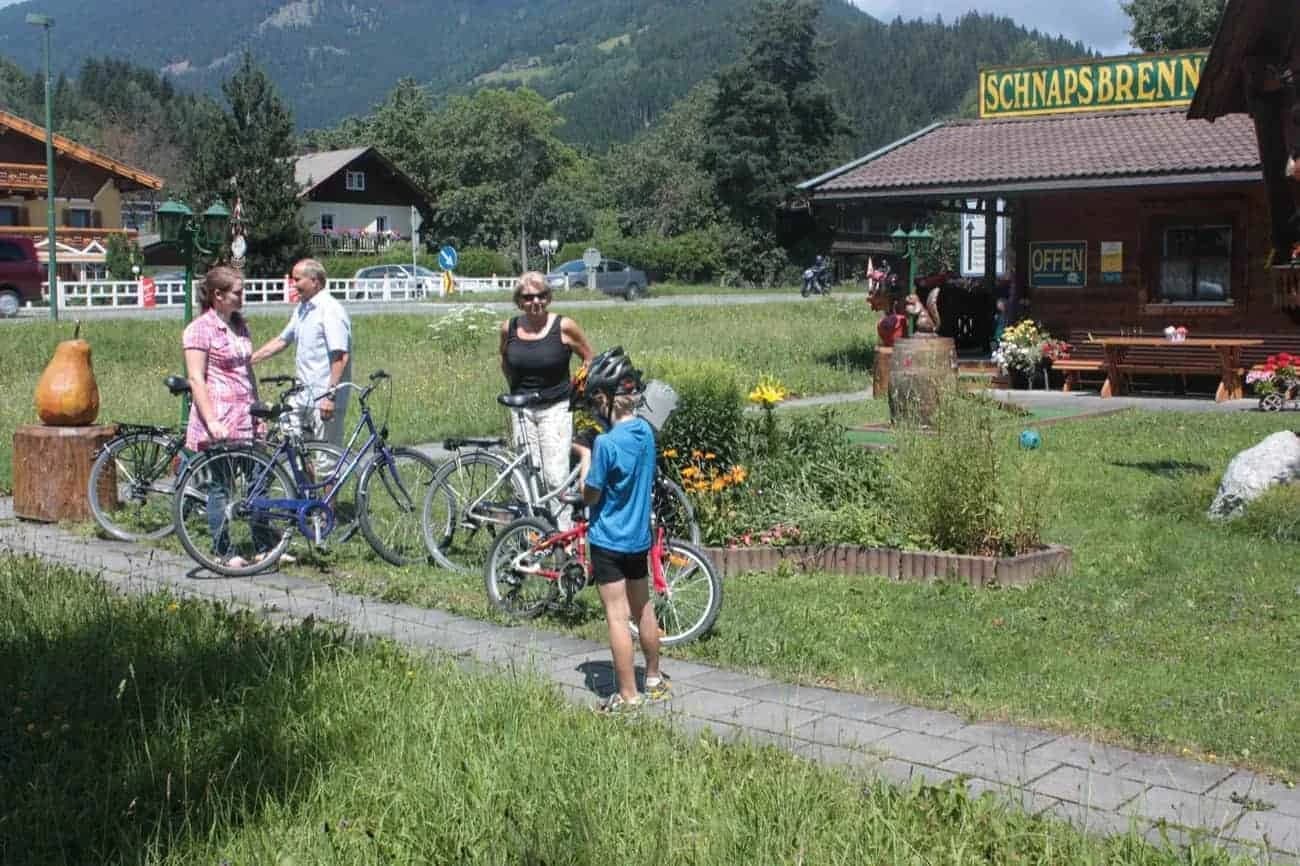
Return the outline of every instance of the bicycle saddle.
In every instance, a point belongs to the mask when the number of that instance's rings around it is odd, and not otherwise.
[[[513,409],[524,408],[539,402],[541,397],[540,392],[533,391],[519,394],[503,394],[498,396],[497,401],[502,405]]]
[[[251,415],[256,418],[267,420],[273,419],[278,417],[286,412],[287,408],[282,406],[270,404],[262,401],[257,401],[251,405],[249,410]]]
[[[504,448],[507,442],[501,438],[471,437],[453,437],[443,440],[444,449],[452,451],[467,447],[476,448]]]
[[[182,377],[174,375],[168,375],[164,381],[166,386],[172,395],[178,395],[191,392],[191,388],[188,380]]]

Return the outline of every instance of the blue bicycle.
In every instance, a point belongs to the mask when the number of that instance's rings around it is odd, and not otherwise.
[[[207,449],[190,460],[177,482],[179,489],[205,491],[203,508],[197,507],[186,497],[174,498],[173,517],[177,536],[187,553],[202,567],[226,576],[246,576],[273,568],[285,551],[295,528],[312,545],[321,545],[338,527],[337,505],[354,474],[359,473],[355,496],[356,519],[365,538],[379,557],[398,566],[427,561],[421,520],[423,498],[437,468],[432,460],[414,449],[389,446],[387,426],[376,424],[367,400],[377,386],[390,377],[383,370],[372,373],[367,387],[345,382],[314,398],[323,400],[349,388],[358,392],[360,415],[347,446],[331,467],[314,462],[300,440],[288,436],[273,449],[256,442],[223,443]],[[255,403],[251,414],[270,422],[294,410],[292,397],[304,390],[299,384],[284,392],[276,404]],[[367,434],[364,444],[356,448],[363,431]]]

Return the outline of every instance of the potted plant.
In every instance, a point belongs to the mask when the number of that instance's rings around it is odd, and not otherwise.
[[[992,358],[1010,380],[1013,387],[1021,388],[1030,387],[1033,380],[1040,370],[1046,371],[1054,360],[1068,358],[1071,347],[1068,343],[1054,339],[1049,332],[1031,320],[1025,319],[1004,330]]]
[[[1264,364],[1255,366],[1247,372],[1246,381],[1259,397],[1259,406],[1261,410],[1268,411],[1280,410],[1286,402],[1296,400],[1300,387],[1300,358],[1289,353],[1283,352],[1268,357]]]

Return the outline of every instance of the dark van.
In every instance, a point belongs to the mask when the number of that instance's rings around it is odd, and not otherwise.
[[[24,302],[36,303],[42,301],[42,285],[46,270],[38,259],[33,242],[29,237],[8,236],[0,234],[0,318],[15,317]]]

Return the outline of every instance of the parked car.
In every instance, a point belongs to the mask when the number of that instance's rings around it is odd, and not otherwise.
[[[185,279],[185,270],[178,271],[169,271],[161,272],[149,275],[156,283],[173,282],[183,283]],[[202,279],[202,274],[196,274],[194,278],[196,282]]]
[[[622,296],[629,301],[645,296],[649,280],[645,272],[618,260],[605,259],[595,271],[595,287],[605,294]],[[547,285],[552,289],[563,289],[566,283],[573,288],[584,288],[588,286],[588,270],[582,260],[574,260],[555,267],[546,277]]]
[[[396,284],[403,285],[413,278],[412,265],[395,264],[364,267],[355,272],[353,279],[358,280],[388,280]],[[437,293],[439,289],[439,274],[426,267],[422,266],[415,266],[414,277],[418,282],[419,287],[427,293]]]
[[[38,258],[33,241],[29,237],[13,236],[0,236],[0,318],[15,317],[24,302],[40,302],[43,296],[42,285],[46,272]]]

